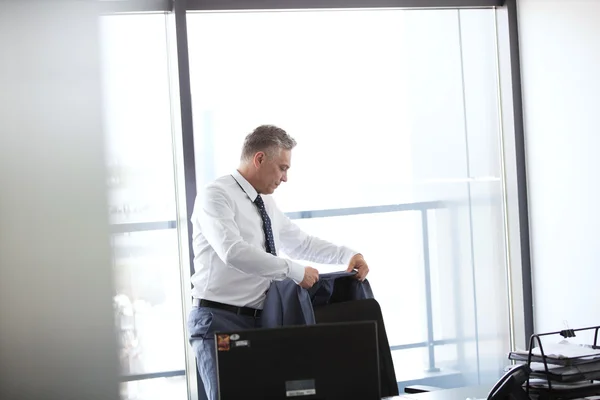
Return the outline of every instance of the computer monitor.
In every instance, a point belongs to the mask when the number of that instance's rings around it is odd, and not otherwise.
[[[381,400],[377,335],[377,326],[375,321],[319,324],[314,325],[221,332],[215,333],[219,399],[224,400],[258,399],[317,400],[342,399],[347,400]]]

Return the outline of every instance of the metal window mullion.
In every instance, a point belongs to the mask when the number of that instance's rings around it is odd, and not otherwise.
[[[327,9],[370,9],[387,8],[400,9],[404,8],[409,9],[445,9],[468,8],[488,8],[504,6],[505,0],[284,0],[187,0],[187,11],[227,11],[260,10],[286,10]]]
[[[159,230],[177,229],[177,224],[175,220],[166,220],[164,221],[142,222],[134,223],[112,224],[110,226],[110,230],[111,234],[129,233]]]
[[[138,374],[124,375],[119,378],[120,382],[125,383],[123,382],[128,382],[148,380],[162,378],[167,378],[181,376],[186,376],[186,370],[174,370],[172,371],[166,371],[154,373]]]

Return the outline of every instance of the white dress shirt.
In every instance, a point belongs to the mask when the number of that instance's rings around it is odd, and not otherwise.
[[[262,195],[266,210],[271,220],[277,256],[267,253],[262,220],[258,209],[254,202],[258,194],[254,187],[236,170],[232,175],[226,175],[209,184],[197,197],[192,217],[193,231],[194,273],[191,279],[193,285],[192,294],[194,298],[205,299],[236,306],[246,306],[261,309],[268,289],[272,280],[282,280],[289,277],[299,284],[303,279],[305,266],[281,256],[285,254],[292,258],[324,264],[347,264],[356,252],[346,247],[338,246],[305,233],[278,209],[272,197],[268,195]]]

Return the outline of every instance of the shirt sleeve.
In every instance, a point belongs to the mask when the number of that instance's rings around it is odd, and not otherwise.
[[[282,221],[279,239],[283,250],[286,254],[295,259],[304,260],[322,264],[334,264],[347,265],[352,257],[359,252],[347,247],[338,245],[308,234],[302,230],[282,212],[276,207],[274,207],[277,217]]]
[[[203,235],[222,261],[227,265],[245,273],[256,275],[275,280],[282,280],[288,277],[293,279],[297,284],[303,280],[305,267],[290,260],[274,256],[257,247],[250,244],[243,239],[235,219],[233,200],[228,196],[224,190],[214,186],[208,186],[204,195],[199,203],[200,209],[197,215],[197,220]]]

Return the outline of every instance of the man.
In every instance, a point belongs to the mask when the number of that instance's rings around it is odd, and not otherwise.
[[[356,279],[364,280],[370,269],[362,256],[348,248],[336,245],[309,235],[301,230],[278,209],[271,195],[281,183],[287,181],[287,172],[291,164],[291,152],[297,143],[283,129],[270,125],[264,125],[257,128],[245,138],[239,168],[231,174],[219,178],[210,184],[198,195],[192,216],[194,260],[195,273],[192,277],[194,305],[188,320],[190,340],[195,352],[199,370],[209,400],[217,400],[217,391],[214,332],[222,330],[240,330],[260,327],[260,313],[271,281],[289,278],[305,289],[311,288],[319,279],[318,270],[281,257],[282,252],[290,257],[319,263],[347,265],[347,271],[357,270]]]

